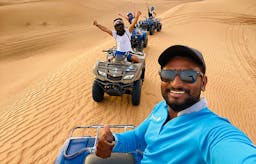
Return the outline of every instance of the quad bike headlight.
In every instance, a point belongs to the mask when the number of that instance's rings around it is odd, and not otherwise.
[[[97,71],[99,75],[103,76],[107,76],[108,75],[104,72],[99,70]]]
[[[125,80],[130,80],[135,76],[133,75],[126,75],[122,78]]]

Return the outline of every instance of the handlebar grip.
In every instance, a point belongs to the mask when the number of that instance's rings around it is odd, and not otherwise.
[[[102,50],[102,52],[113,53],[114,50],[110,49],[108,50]]]

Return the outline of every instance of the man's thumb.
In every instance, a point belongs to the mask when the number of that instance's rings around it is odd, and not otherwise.
[[[113,140],[113,135],[110,129],[109,125],[106,125],[104,126],[105,134],[107,141],[108,141],[112,142]]]
[[[105,125],[104,128],[106,134],[112,133],[111,134],[113,133],[111,131],[109,125]]]

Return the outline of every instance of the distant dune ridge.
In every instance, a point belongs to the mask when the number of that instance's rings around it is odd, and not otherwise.
[[[207,99],[210,107],[213,111],[227,118],[235,125],[242,130],[256,143],[256,103],[255,99],[256,91],[256,36],[256,0],[250,0],[206,0],[202,1],[190,0],[173,1],[169,0],[121,0],[117,1],[113,0],[96,1],[92,0],[60,0],[0,0],[0,147],[0,158],[1,164],[6,163],[53,163],[64,141],[67,137],[72,127],[79,125],[104,124],[132,124],[137,125],[146,118],[156,103],[162,100],[160,89],[160,80],[157,73],[160,67],[157,62],[158,56],[164,49],[173,44],[184,44],[199,49],[204,54],[207,65],[208,84],[206,90],[203,94]],[[145,51],[147,55],[145,80],[142,89],[141,105],[137,106],[132,106],[130,95],[124,95],[120,97],[113,97],[106,95],[103,103],[97,103],[93,101],[91,93],[94,76],[92,70],[95,63],[99,60],[105,60],[105,56],[101,51],[114,45],[114,40],[106,34],[100,31],[92,25],[94,19],[112,29],[112,21],[121,13],[125,14],[129,11],[141,10],[143,14],[140,19],[147,15],[146,3],[154,5],[163,25],[162,31],[149,37],[149,43]]]

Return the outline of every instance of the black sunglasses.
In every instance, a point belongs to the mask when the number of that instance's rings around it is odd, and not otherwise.
[[[193,83],[197,80],[198,76],[202,76],[202,77],[204,76],[201,72],[193,70],[160,70],[159,73],[160,77],[163,82],[170,82],[174,80],[177,75],[179,75],[180,78],[183,82],[188,83]]]

